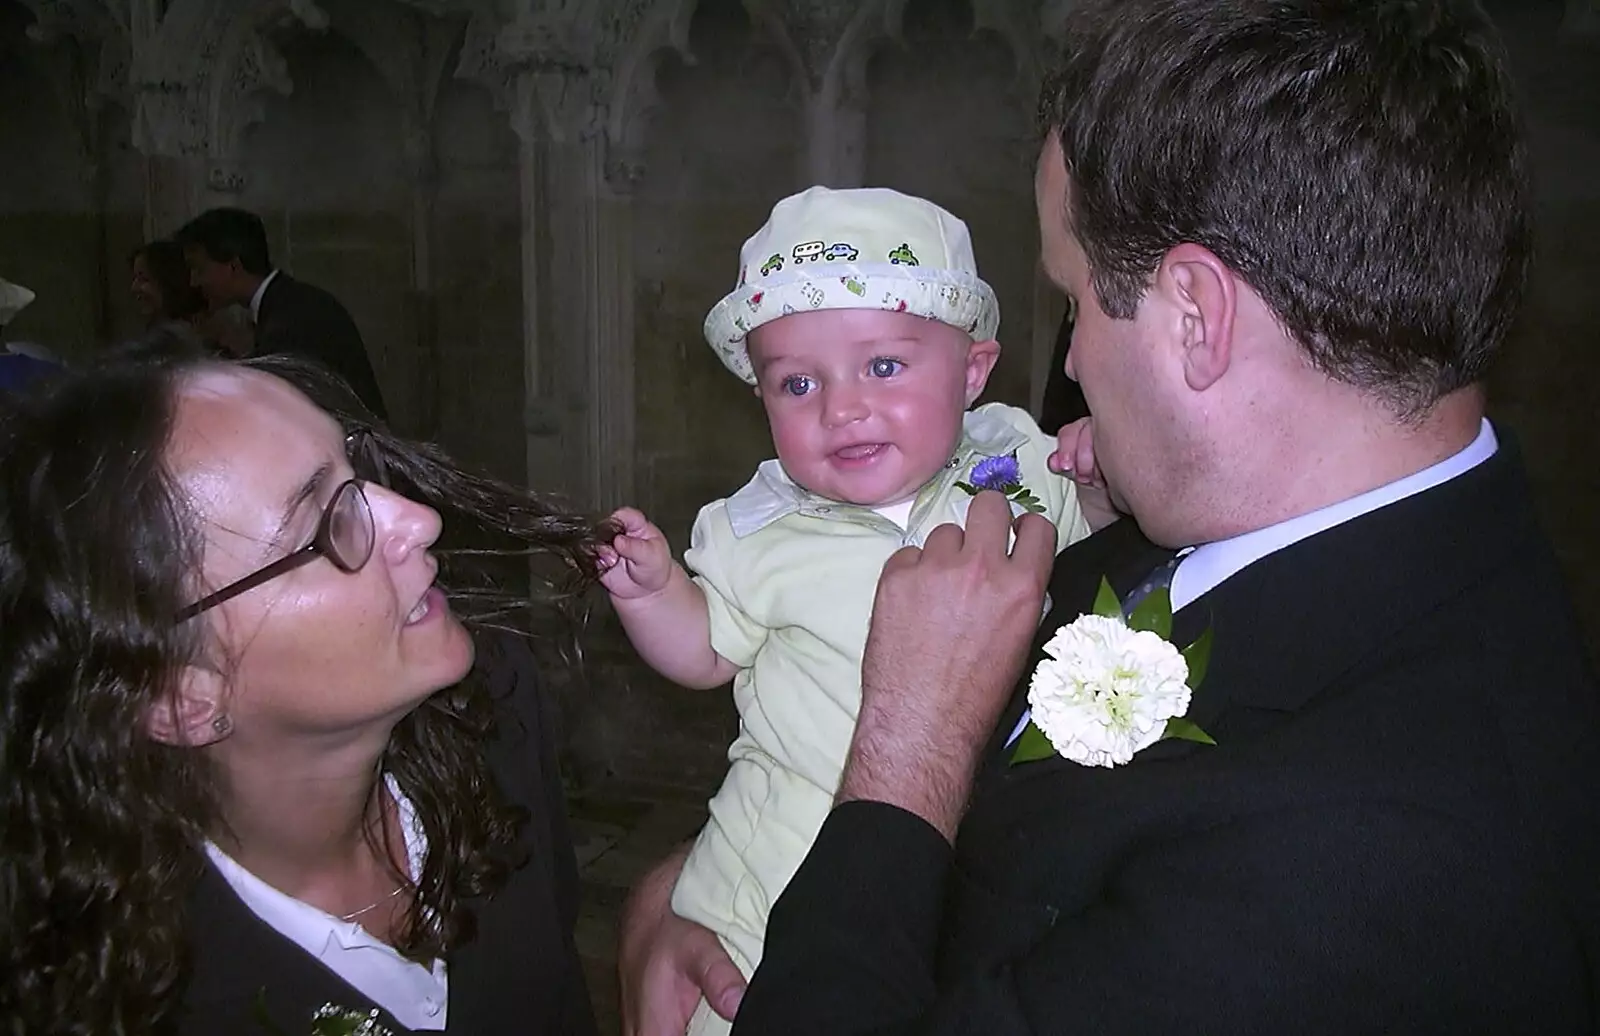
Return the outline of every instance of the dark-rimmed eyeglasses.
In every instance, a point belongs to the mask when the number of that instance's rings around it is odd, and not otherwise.
[[[344,449],[357,476],[340,484],[322,515],[312,541],[304,547],[204,597],[180,610],[175,621],[182,622],[321,557],[325,557],[346,574],[360,570],[369,560],[374,548],[375,532],[372,514],[363,486],[374,482],[387,489],[390,483],[382,451],[371,428],[360,424],[348,427]]]
[[[322,515],[313,539],[305,546],[186,606],[177,613],[176,621],[182,622],[321,557],[325,558],[345,573],[353,573],[364,567],[373,552],[375,539],[373,516],[360,479],[352,478],[339,485]]]

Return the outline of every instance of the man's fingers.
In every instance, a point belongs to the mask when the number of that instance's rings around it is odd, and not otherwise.
[[[968,510],[964,543],[979,550],[994,550],[1002,553],[1006,552],[1012,521],[1012,513],[1009,501],[1000,492],[984,491],[976,496]]]
[[[1056,542],[1056,529],[1049,521],[1040,515],[1029,512],[1019,517],[1014,524],[1016,537],[1011,553],[1012,559],[1027,570],[1036,574],[1040,588],[1046,585],[1054,561]]]
[[[714,954],[706,954],[695,964],[698,969],[698,983],[707,1002],[716,1013],[726,1020],[731,1021],[743,997],[746,985],[743,975],[718,945]]]
[[[924,549],[910,544],[897,550],[886,562],[880,574],[880,583],[883,576],[891,572],[901,571],[915,567]],[[945,527],[941,526],[935,529],[929,536],[930,540]],[[949,528],[955,528],[959,534],[959,528],[952,525]]]

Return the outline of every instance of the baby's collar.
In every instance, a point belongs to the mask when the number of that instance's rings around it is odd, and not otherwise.
[[[734,536],[743,539],[790,515],[803,513],[827,516],[839,510],[868,511],[872,508],[838,502],[811,492],[792,480],[776,458],[761,463],[751,481],[727,499],[726,510]],[[1026,433],[987,408],[980,408],[964,414],[962,439],[950,461],[935,479],[961,467],[974,456],[1004,456],[1029,443]]]

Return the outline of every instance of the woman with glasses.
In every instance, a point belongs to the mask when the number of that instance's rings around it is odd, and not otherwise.
[[[182,360],[113,363],[72,377],[0,420],[0,1012],[0,1033],[101,1033],[587,1033],[594,1026],[572,938],[577,887],[545,705],[524,648],[479,659],[451,601],[503,607],[436,549],[443,509],[473,532],[556,558],[574,579],[542,596],[556,604],[594,577],[592,548],[610,534],[511,487],[463,473],[432,448],[404,443],[359,418],[354,396],[306,367]]]

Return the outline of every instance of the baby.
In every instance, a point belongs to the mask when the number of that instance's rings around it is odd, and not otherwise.
[[[992,289],[978,277],[966,225],[935,204],[885,189],[833,190],[817,186],[777,203],[766,225],[744,244],[738,285],[707,316],[704,333],[724,365],[755,389],[766,410],[777,454],[738,492],[701,510],[682,566],[674,562],[663,533],[634,509],[616,512],[623,531],[606,554],[603,581],[635,649],[659,673],[684,686],[710,688],[732,680],[741,729],[729,752],[730,767],[673,893],[674,911],[715,931],[747,978],[759,963],[769,909],[800,864],[832,805],[859,706],[861,660],[878,576],[889,555],[947,522],[961,523],[975,491],[996,488],[1011,498],[1014,511],[1039,511],[1058,527],[1058,550],[1115,517],[1102,491],[1076,486],[1047,467],[1057,444],[1021,410],[995,403],[971,410],[998,358],[998,305]],[[703,1002],[689,1031],[697,1036],[729,1029]],[[1075,458],[1088,431],[1079,424],[1062,432],[1063,456]]]

